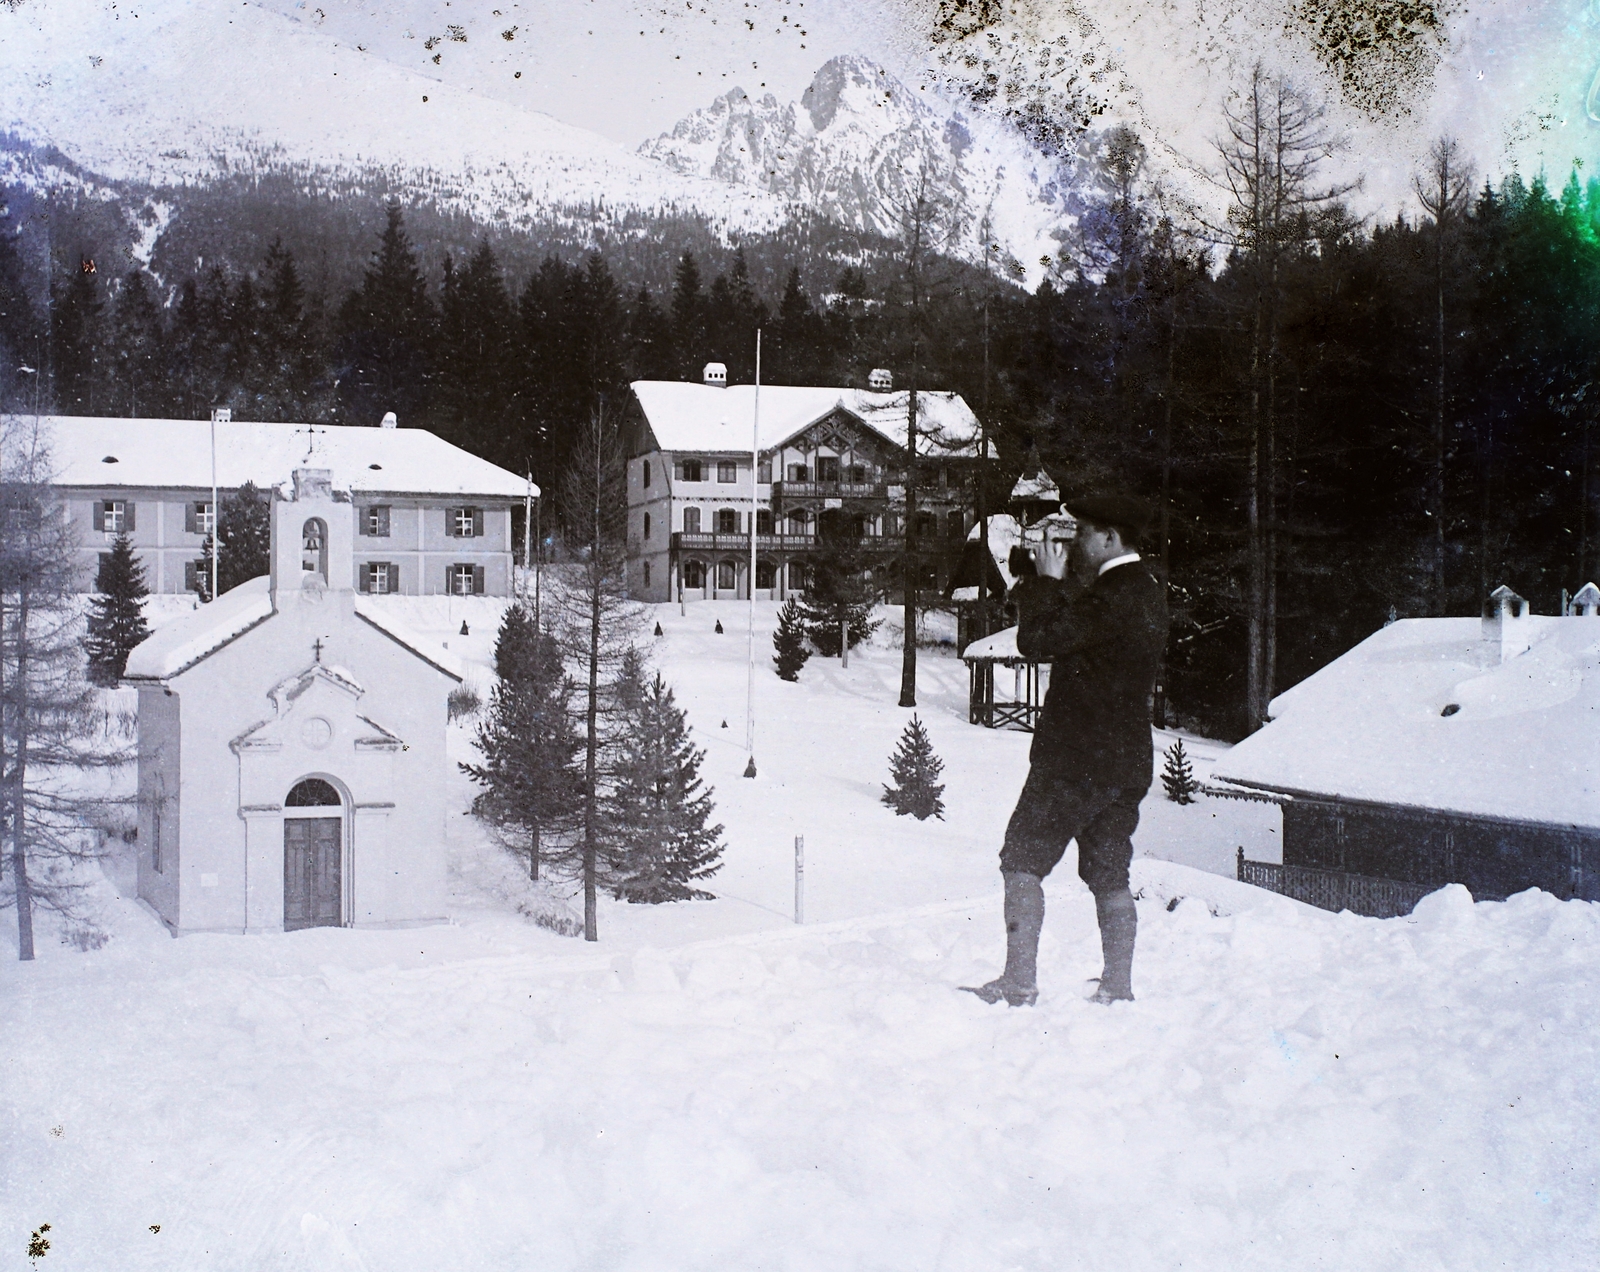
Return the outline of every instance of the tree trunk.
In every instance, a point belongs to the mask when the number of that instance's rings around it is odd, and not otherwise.
[[[916,357],[914,353],[912,384],[908,393],[908,417],[906,473],[906,515],[903,579],[904,625],[901,687],[898,706],[903,707],[916,707],[916,615],[917,611],[916,516],[916,470],[917,416]]]
[[[1445,465],[1446,461],[1445,390],[1444,228],[1442,212],[1435,225],[1436,305],[1436,360],[1435,395],[1432,446],[1432,469],[1428,501],[1433,520],[1430,569],[1431,613],[1437,617],[1444,616],[1447,608],[1445,585]]]
[[[20,961],[31,961],[35,958],[31,897],[26,858],[27,828],[25,791],[28,750],[28,659],[30,592],[26,569],[19,580],[15,641],[16,663],[13,681],[13,707],[14,733],[9,808],[12,837],[13,883],[17,916]]]
[[[1246,733],[1254,733],[1261,723],[1265,583],[1261,515],[1261,374],[1264,298],[1258,281],[1252,325],[1250,381],[1247,520],[1248,524],[1248,549]]]
[[[541,834],[539,825],[535,823],[532,828],[530,847],[530,878],[536,882],[539,878],[540,857],[541,845]]]

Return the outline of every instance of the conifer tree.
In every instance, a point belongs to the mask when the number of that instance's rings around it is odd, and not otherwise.
[[[432,369],[427,361],[437,320],[417,257],[405,230],[403,214],[398,202],[386,205],[386,224],[361,286],[348,295],[340,312],[341,341],[338,361],[343,371],[341,395],[345,422],[375,425],[386,411],[394,410],[404,422],[422,417],[429,403]]]
[[[934,752],[925,728],[915,713],[903,732],[896,751],[891,758],[892,785],[885,785],[882,801],[895,809],[897,815],[913,815],[922,821],[933,815],[943,820],[943,784],[936,782],[943,769],[943,762]]]
[[[87,256],[72,265],[71,272],[53,283],[51,298],[51,343],[53,362],[53,388],[56,410],[69,415],[94,415],[103,397],[101,363],[103,336],[103,304],[94,261]]]
[[[1164,752],[1165,762],[1161,778],[1168,799],[1179,804],[1189,804],[1194,802],[1194,796],[1200,787],[1194,777],[1189,758],[1180,737]]]
[[[218,566],[220,592],[224,592],[270,572],[270,501],[268,496],[251,482],[247,482],[236,491],[223,494],[218,522],[221,548]],[[208,569],[198,574],[199,593],[204,601],[210,601],[211,576]],[[202,557],[209,564],[212,540],[208,534],[202,546]]]
[[[774,638],[776,674],[785,681],[796,681],[811,652],[806,646],[804,620],[797,598],[791,594],[780,611]]]
[[[672,336],[680,375],[687,379],[698,379],[701,366],[706,360],[707,328],[706,302],[702,292],[699,268],[693,254],[685,252],[676,269],[671,309]]]
[[[830,510],[819,517],[815,549],[809,563],[807,588],[798,601],[804,629],[814,648],[825,657],[842,656],[841,627],[845,628],[850,648],[871,636],[880,623],[870,617],[876,597],[855,519],[848,511]]]
[[[658,672],[631,704],[634,719],[615,756],[612,781],[606,799],[606,817],[611,838],[615,897],[635,903],[656,903],[693,899],[709,899],[713,895],[693,885],[720,870],[722,825],[707,825],[713,810],[712,790],[704,786],[698,772],[706,751],[691,744],[684,711],[676,705],[672,692]]]
[[[121,679],[129,653],[150,633],[143,612],[143,599],[149,594],[142,565],[135,556],[128,535],[119,533],[101,568],[97,582],[97,594],[91,599],[84,644],[88,659],[89,677],[96,685],[113,686]]]
[[[541,864],[554,857],[563,864],[572,853],[569,845],[550,852],[549,837],[571,831],[582,799],[582,785],[575,758],[582,744],[573,725],[572,702],[575,686],[565,670],[559,642],[550,633],[538,630],[532,612],[519,603],[508,607],[496,642],[495,661],[499,679],[491,693],[486,717],[477,729],[476,744],[485,761],[481,764],[461,764],[461,770],[484,788],[473,801],[473,813],[493,825],[505,846],[518,857],[527,856],[530,878],[540,879]]]
[[[161,308],[148,275],[138,268],[125,275],[111,312],[108,336],[108,353],[104,368],[109,381],[107,403],[111,412],[133,418],[166,416],[169,400],[165,351],[166,340]]]

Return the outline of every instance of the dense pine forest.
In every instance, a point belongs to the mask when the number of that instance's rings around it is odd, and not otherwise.
[[[53,244],[46,299],[19,254],[15,204],[0,236],[0,386],[12,408],[72,414],[199,417],[224,404],[239,418],[376,425],[386,411],[550,485],[595,406],[622,407],[632,378],[697,378],[706,360],[726,362],[731,383],[753,379],[756,329],[763,330],[763,381],[863,385],[870,367],[891,367],[898,386],[959,390],[986,421],[1003,452],[990,509],[1024,465],[1042,461],[1066,492],[1111,484],[1147,496],[1163,513],[1146,551],[1166,570],[1176,618],[1165,687],[1175,717],[1235,737],[1262,723],[1271,698],[1394,617],[1478,614],[1488,591],[1506,582],[1545,614],[1598,572],[1595,458],[1600,342],[1600,181],[1482,180],[1444,143],[1417,182],[1419,210],[1379,224],[1348,217],[1339,191],[1318,189],[1313,162],[1262,175],[1260,134],[1232,118],[1233,206],[1222,224],[1184,228],[1165,218],[1142,177],[1143,149],[1130,133],[1104,148],[1104,195],[1036,293],[930,250],[938,208],[913,209],[906,240],[886,266],[810,249],[785,269],[771,238],[759,244],[760,268],[737,242],[640,267],[637,248],[552,251],[536,263],[501,236],[427,265],[398,203],[364,205],[365,244],[338,270],[296,256],[294,226],[258,227],[264,248],[252,264],[190,256],[197,269],[112,268],[92,241]]]

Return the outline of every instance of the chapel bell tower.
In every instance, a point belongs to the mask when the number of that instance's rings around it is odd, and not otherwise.
[[[279,485],[271,503],[271,588],[276,606],[298,593],[353,592],[353,509],[348,493],[334,491],[330,469],[302,467],[294,470],[291,490]]]

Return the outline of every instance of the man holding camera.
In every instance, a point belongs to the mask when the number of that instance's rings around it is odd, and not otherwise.
[[[1050,682],[1030,751],[1030,771],[1006,831],[1001,857],[1007,942],[1006,969],[998,979],[971,990],[986,1001],[1030,1006],[1037,999],[1036,956],[1044,912],[1043,880],[1061,859],[1070,840],[1078,840],[1078,873],[1094,894],[1105,963],[1093,1001],[1104,1003],[1133,998],[1130,974],[1138,919],[1128,874],[1140,802],[1153,780],[1153,747],[1148,705],[1167,638],[1168,620],[1164,587],[1143,563],[1135,547],[1151,516],[1148,507],[1130,496],[1088,496],[1063,506],[1077,523],[1075,535],[1066,518],[1046,518],[1043,538],[1031,552],[1036,575],[1021,577],[1014,592],[1020,615],[1016,643],[1024,657],[1051,663]]]

